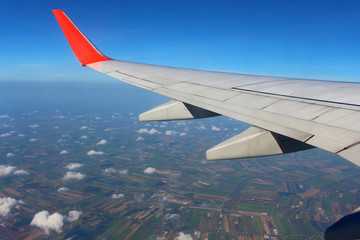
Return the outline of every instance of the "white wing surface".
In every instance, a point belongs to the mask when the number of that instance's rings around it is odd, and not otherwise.
[[[61,10],[54,10],[55,15],[76,56],[82,64],[107,75],[131,84],[173,98],[170,102],[160,106],[140,115],[140,120],[147,121],[191,119],[223,115],[254,125],[246,131],[218,145],[207,151],[208,160],[256,157],[280,154],[304,150],[314,147],[318,147],[339,155],[359,166],[360,166],[360,84],[353,83],[307,80],[227,73],[176,68],[112,60],[107,57],[94,47],[91,43]]]

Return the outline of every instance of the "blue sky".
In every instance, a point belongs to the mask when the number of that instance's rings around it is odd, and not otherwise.
[[[62,9],[104,54],[115,59],[180,67],[266,75],[345,81],[360,81],[360,1],[239,1],[144,1],[135,0],[129,1],[74,1],[64,0],[58,1],[47,0],[43,1],[3,1],[0,12],[0,80],[23,81],[39,80],[44,81],[102,81],[111,79],[81,65],[74,56],[50,9]]]

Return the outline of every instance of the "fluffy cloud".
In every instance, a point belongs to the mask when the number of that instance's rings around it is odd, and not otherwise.
[[[149,131],[147,128],[142,128],[138,130],[138,133],[142,134],[143,133],[149,134],[152,135],[156,133],[159,134],[161,133],[157,130],[153,128],[152,127]]]
[[[16,167],[12,166],[4,165],[0,165],[0,177],[4,177],[9,175],[13,173],[16,169]]]
[[[63,150],[58,154],[68,154],[69,152],[67,150]]]
[[[67,218],[66,216],[66,220],[69,222],[73,222],[79,219],[81,214],[83,213],[81,211],[73,210],[71,212],[70,210]]]
[[[180,136],[183,136],[188,135],[184,132],[180,133]]]
[[[77,163],[70,163],[68,164],[67,164],[65,168],[66,168],[70,170],[73,170],[81,167],[85,164]]]
[[[190,234],[186,234],[182,232],[178,233],[180,234],[174,239],[177,240],[193,240],[192,236]]]
[[[0,165],[0,177],[4,177],[12,174],[17,175],[23,175],[30,174],[27,171],[23,170],[17,170],[17,168],[13,166],[7,165]]]
[[[36,128],[40,126],[41,125],[35,124],[28,126],[31,128]]]
[[[205,130],[207,128],[203,125],[202,125],[197,129],[201,130]]]
[[[128,173],[128,169],[120,169],[119,172],[119,174],[124,175],[126,175]]]
[[[104,139],[103,139],[96,144],[98,145],[104,145],[108,143],[108,141]]]
[[[107,168],[103,170],[105,173],[115,173],[117,170],[113,168]]]
[[[108,174],[113,173],[118,173],[122,175],[126,175],[128,173],[128,169],[122,169],[118,170],[114,168],[110,168],[112,167],[108,168],[107,168],[103,170],[105,174],[106,173],[110,173]]]
[[[139,137],[135,140],[137,141],[141,141],[145,139],[143,137]]]
[[[5,217],[7,217],[9,214],[12,208],[16,207],[17,206],[22,203],[23,203],[23,201],[19,201],[10,197],[6,197],[8,198],[0,198],[0,216]]]
[[[176,133],[176,131],[167,130],[165,134],[171,136],[171,135],[175,135]]]
[[[61,187],[56,191],[59,192],[65,192],[69,191],[69,188],[65,187]]]
[[[6,157],[11,157],[16,156],[12,153],[8,153],[7,152]]]
[[[48,211],[44,210],[35,214],[30,224],[30,225],[38,227],[45,231],[46,235],[50,233],[50,231],[54,231],[58,233],[62,233],[62,228],[64,224],[65,221],[69,222],[73,222],[79,219],[82,212],[80,211],[75,210],[69,211],[68,216],[64,216],[61,214],[56,212],[50,215]]]
[[[211,130],[216,131],[220,131],[220,128],[217,127],[213,125],[212,126]]]
[[[143,173],[150,174],[151,174],[155,172],[157,170],[155,168],[149,167],[143,171],[145,172]]]
[[[9,118],[9,115],[7,114],[3,115],[0,115],[0,118]]]
[[[6,137],[11,136],[11,133],[3,133],[5,134],[0,134],[0,137]]]
[[[38,140],[36,138],[32,138],[28,141],[30,142],[34,142]]]
[[[85,175],[81,173],[77,172],[75,172],[69,171],[71,172],[67,172],[63,178],[63,180],[67,181],[74,180],[81,180],[85,178]]]
[[[135,201],[140,202],[142,202],[144,198],[145,194],[143,193],[139,194],[138,194],[134,196]]]
[[[118,194],[113,194],[112,197],[113,199],[117,199],[125,197],[124,196],[124,194],[120,193]]]
[[[15,172],[14,170],[14,175],[25,175],[29,174],[27,171],[23,170],[16,170]]]
[[[82,126],[81,125],[80,130],[84,130],[88,128],[87,126]]]
[[[84,135],[79,138],[83,139],[87,139],[89,138],[85,135]]]
[[[21,134],[21,133],[16,136],[20,137],[25,137],[25,134]]]
[[[86,154],[90,156],[95,155],[102,155],[105,153],[101,151],[90,150],[90,151]]]
[[[57,232],[57,233],[61,233],[62,232],[62,228],[64,224],[64,217],[60,214],[56,212],[50,215],[48,211],[43,210],[43,211],[36,213],[33,218],[30,224],[30,225],[38,227],[44,230],[46,234],[53,230]]]

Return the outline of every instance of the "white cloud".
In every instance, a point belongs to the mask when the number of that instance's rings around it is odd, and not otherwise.
[[[85,126],[81,126],[80,129],[81,130],[87,129],[89,127]]]
[[[143,173],[150,174],[151,174],[155,172],[157,170],[155,168],[149,167],[143,171],[145,172]]]
[[[28,127],[32,128],[36,128],[40,126],[41,125],[35,124],[33,124]]]
[[[19,137],[25,137],[25,134],[19,133],[21,134],[16,135]]]
[[[66,168],[70,170],[73,170],[81,167],[85,164],[77,163],[70,163],[68,164],[67,164],[65,168]]]
[[[67,181],[74,180],[81,180],[85,178],[85,175],[81,173],[77,172],[75,172],[69,171],[71,172],[67,172],[63,178],[63,180]]]
[[[87,139],[89,138],[85,135],[84,135],[79,138],[83,139]]]
[[[23,201],[19,201],[10,197],[6,197],[8,198],[0,198],[0,216],[5,217],[7,217],[9,214],[12,208],[13,208],[23,203]]]
[[[11,133],[3,133],[5,134],[0,134],[0,137],[6,137],[11,136]]]
[[[165,134],[171,136],[171,135],[175,135],[176,133],[176,131],[167,130]]]
[[[184,132],[180,133],[180,136],[183,136],[188,135]]]
[[[65,187],[61,187],[56,191],[59,192],[65,192],[69,191],[69,188]]]
[[[118,194],[113,194],[112,197],[113,199],[117,199],[125,197],[124,196],[124,194],[120,193]]]
[[[108,141],[104,139],[103,139],[96,144],[98,145],[104,145],[108,143]]]
[[[141,141],[145,139],[143,137],[139,137],[135,140],[137,141]]]
[[[4,177],[9,175],[13,173],[16,169],[16,167],[12,166],[4,165],[0,165],[0,177]]]
[[[14,175],[25,175],[29,174],[27,171],[23,170],[16,170],[14,173]]]
[[[180,234],[174,239],[177,240],[193,240],[192,236],[190,234],[186,234],[182,232],[178,233]]]
[[[197,129],[201,130],[205,130],[207,128],[203,125],[202,125]]]
[[[58,154],[68,154],[69,152],[67,150],[63,150]]]
[[[38,140],[36,138],[32,138],[28,141],[30,142],[34,142]]]
[[[106,154],[104,152],[100,151],[91,150],[86,154],[90,156],[95,155],[101,155]]]
[[[220,131],[220,128],[217,127],[213,125],[212,126],[211,130],[216,131]]]
[[[0,177],[4,177],[12,174],[17,175],[23,175],[30,174],[27,171],[23,170],[17,170],[17,168],[13,166],[7,165],[0,165]]]
[[[178,214],[168,214],[165,216],[165,220],[173,220],[174,219],[175,220],[180,219],[181,216]]]
[[[113,168],[107,168],[103,170],[105,173],[115,173],[117,170]]]
[[[67,218],[66,216],[66,220],[69,222],[73,222],[79,219],[79,218],[82,213],[81,211],[73,210],[71,212],[70,210]]]
[[[16,156],[12,153],[8,153],[7,152],[6,157],[13,157]]]
[[[142,202],[144,198],[145,194],[143,193],[139,194],[138,194],[134,196],[135,201],[140,202]]]
[[[44,230],[47,235],[51,230],[57,231],[55,232],[60,233],[62,232],[62,228],[64,224],[64,217],[60,214],[56,212],[50,215],[48,211],[43,210],[43,211],[36,213],[33,218],[30,224],[30,225],[38,227]]]
[[[161,133],[157,130],[153,128],[152,127],[149,131],[147,128],[142,128],[138,130],[138,133],[142,134],[143,133],[149,134],[151,135],[156,133],[159,134]]]
[[[126,175],[128,173],[128,169],[122,169],[118,170],[114,168],[110,168],[112,167],[108,168],[107,168],[103,170],[105,174],[106,173],[110,173],[108,174],[113,173],[118,173],[122,175]]]
[[[0,118],[9,118],[9,115],[7,114],[3,115],[0,115]]]

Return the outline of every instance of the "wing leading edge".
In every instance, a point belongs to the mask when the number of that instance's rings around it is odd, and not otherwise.
[[[140,115],[140,120],[147,121],[193,119],[223,115],[254,125],[250,129],[208,150],[207,155],[208,160],[256,157],[273,155],[305,150],[314,147],[318,147],[337,154],[360,166],[360,98],[360,84],[354,83],[319,81],[227,73],[177,68],[112,60],[101,53],[81,32],[61,10],[53,10],[56,17],[77,58],[82,64],[107,75],[131,84],[169,97],[174,100]]]

